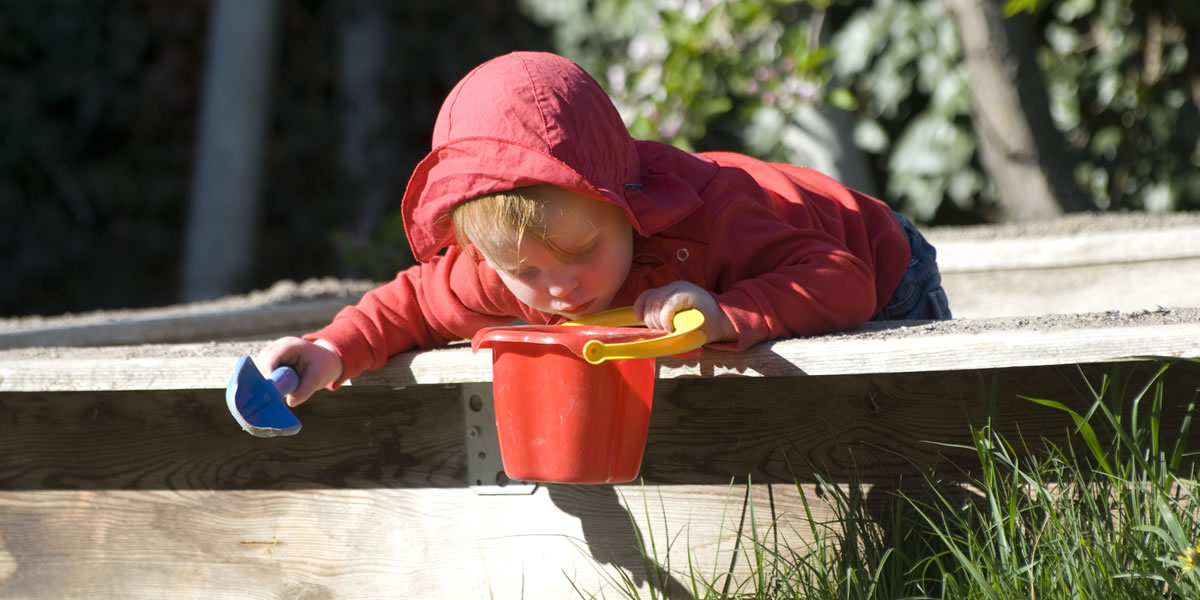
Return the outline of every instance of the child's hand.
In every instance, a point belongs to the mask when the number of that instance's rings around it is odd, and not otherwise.
[[[300,380],[297,387],[286,399],[288,405],[294,407],[304,402],[318,390],[339,378],[343,368],[340,356],[321,339],[316,344],[296,337],[284,337],[273,342],[260,352],[255,362],[265,377],[280,366],[289,366],[296,370]]]
[[[711,293],[691,283],[684,281],[676,281],[663,287],[647,290],[640,295],[633,305],[634,313],[649,327],[674,332],[673,318],[676,313],[691,308],[697,309],[705,316],[705,322],[701,329],[708,339],[708,343],[735,340],[736,333],[731,322],[717,304]]]

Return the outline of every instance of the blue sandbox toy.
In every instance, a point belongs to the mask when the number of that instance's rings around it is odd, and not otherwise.
[[[285,400],[285,395],[294,391],[300,380],[296,371],[286,366],[276,369],[268,378],[264,378],[249,356],[243,356],[237,362],[234,373],[227,387],[226,396],[228,409],[244,430],[257,437],[291,436],[299,432],[301,424],[288,407]]]

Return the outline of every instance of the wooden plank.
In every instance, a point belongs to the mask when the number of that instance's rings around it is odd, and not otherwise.
[[[328,323],[341,308],[356,301],[357,297],[318,299],[236,309],[207,309],[203,306],[151,310],[123,313],[98,321],[83,318],[79,324],[66,324],[54,318],[46,319],[44,324],[0,332],[0,349],[53,346],[88,346],[173,343],[254,338],[289,335],[315,330]]]
[[[1067,329],[1001,330],[974,330],[962,321],[945,324],[888,323],[870,325],[884,330],[869,334],[846,334],[766,342],[741,353],[707,351],[701,359],[659,359],[659,379],[690,377],[764,377],[922,372],[933,366],[940,370],[988,369],[1117,361],[1143,355],[1200,358],[1200,323]],[[65,348],[48,353],[0,352],[0,392],[39,391],[225,389],[237,356],[256,353],[262,342],[251,344],[178,345],[169,347]],[[491,381],[490,350],[475,354],[461,346],[397,355],[383,368],[362,374],[351,383],[355,386],[380,387]]]
[[[263,440],[243,433],[228,413],[221,392],[0,393],[0,489],[281,489],[466,487],[466,449],[457,386],[415,386],[403,390],[355,389],[320,395],[295,410],[305,426],[298,436]],[[957,371],[906,374],[796,378],[727,378],[662,380],[657,386],[642,475],[653,484],[723,484],[746,474],[763,483],[787,482],[810,465],[842,478],[855,474],[875,483],[885,481],[907,469],[898,452],[917,462],[969,460],[974,456],[925,443],[970,444],[969,422],[981,423],[990,410],[998,431],[1006,435],[1058,437],[1072,425],[1069,417],[1018,397],[1024,395],[1054,398],[1079,409],[1087,409],[1077,368],[1044,367],[987,372]],[[1177,414],[1200,386],[1200,365],[1182,362],[1167,371],[1173,403],[1166,417]],[[1156,366],[1151,363],[1124,363],[1123,371],[1147,378]],[[862,455],[872,447],[882,452],[878,457]],[[1087,367],[1094,382],[1101,367]]]
[[[957,468],[971,468],[975,453],[945,445],[971,443],[970,423],[982,424],[989,415],[1000,434],[1036,449],[1040,434],[1065,443],[1073,424],[1063,413],[1016,398],[1019,393],[1055,398],[1079,409],[1088,404],[1077,392],[1081,376],[1071,367],[825,377],[677,379],[659,382],[643,470],[645,483],[616,486],[543,486],[528,496],[478,496],[466,486],[461,413],[445,406],[459,392],[452,386],[416,386],[397,391],[357,388],[315,399],[298,409],[306,426],[296,437],[264,440],[243,434],[226,414],[219,391],[0,394],[0,598],[177,598],[378,597],[382,589],[401,597],[457,598],[574,597],[574,586],[618,598],[609,578],[630,574],[642,597],[649,597],[636,534],[655,540],[657,563],[668,568],[675,586],[688,582],[689,558],[709,582],[718,580],[749,525],[739,527],[747,476],[756,483],[753,493],[758,536],[798,551],[810,543],[802,499],[814,503],[819,522],[837,516],[812,486],[812,465],[839,486],[864,481],[868,501],[878,502],[897,478],[914,476],[927,464],[952,480]],[[1200,387],[1200,365],[1181,363],[1167,370],[1163,444],[1170,444],[1182,410]],[[1084,366],[1094,382],[1107,369],[1119,367],[1132,391],[1155,371],[1151,363]],[[736,566],[735,582],[749,575],[745,561]]]
[[[1155,310],[1159,307],[1200,307],[1200,258],[1140,263],[1135,265],[1126,263],[1054,268],[999,271],[970,271],[943,273],[942,281],[956,318],[978,318],[1028,316],[1087,312]]]
[[[461,413],[446,408],[451,390],[430,386],[408,390],[400,397],[385,390],[347,394],[304,405],[298,412],[306,422],[300,436],[262,440],[245,434],[228,413],[221,391],[132,393],[0,394],[0,447],[5,455],[0,461],[0,489],[246,489],[362,488],[367,487],[460,487],[466,484]]]
[[[1184,226],[1149,230],[1089,232],[1081,235],[987,239],[940,239],[934,234],[928,236],[937,248],[939,269],[944,273],[1016,270],[1110,264],[1120,264],[1200,258],[1200,226]]]
[[[643,536],[654,537],[660,563],[671,567],[672,598],[689,582],[688,558],[703,577],[717,582],[732,561],[745,487],[739,484],[719,493],[687,487],[543,487],[530,497],[481,497],[466,489],[391,490],[213,491],[208,490],[0,492],[0,598],[102,598],[147,599],[174,598],[261,600],[280,598],[578,598],[574,588],[618,598],[614,583],[629,575],[642,597],[650,597],[645,567],[638,552],[634,522]],[[804,512],[795,487],[756,485],[754,495],[758,535],[766,537],[772,508],[779,518],[780,544],[796,544],[790,519]],[[735,581],[750,575],[744,555],[735,567]],[[815,499],[817,518],[833,518]]]

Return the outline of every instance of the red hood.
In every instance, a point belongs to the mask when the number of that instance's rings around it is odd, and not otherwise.
[[[449,211],[460,202],[482,195],[544,182],[623,207],[638,233],[648,236],[676,222],[701,203],[691,183],[668,173],[657,174],[643,166],[638,147],[646,154],[687,154],[658,144],[634,141],[615,107],[600,85],[580,67],[566,58],[546,53],[518,52],[495,58],[474,69],[457,84],[444,102],[434,127],[432,151],[418,164],[408,184],[401,208],[411,249],[418,260],[426,262],[442,248],[455,242]],[[671,206],[655,206],[649,196],[672,198]],[[711,162],[688,154],[694,161]]]

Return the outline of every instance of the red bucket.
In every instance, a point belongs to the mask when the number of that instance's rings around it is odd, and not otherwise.
[[[491,348],[493,352],[493,393],[498,437],[505,475],[515,480],[585,484],[621,483],[636,479],[640,469],[648,431],[656,371],[654,358],[609,360],[595,366],[582,359],[582,346],[593,338],[609,344],[659,337],[666,332],[641,328],[574,326],[529,326],[490,327],[475,334],[472,349]]]

